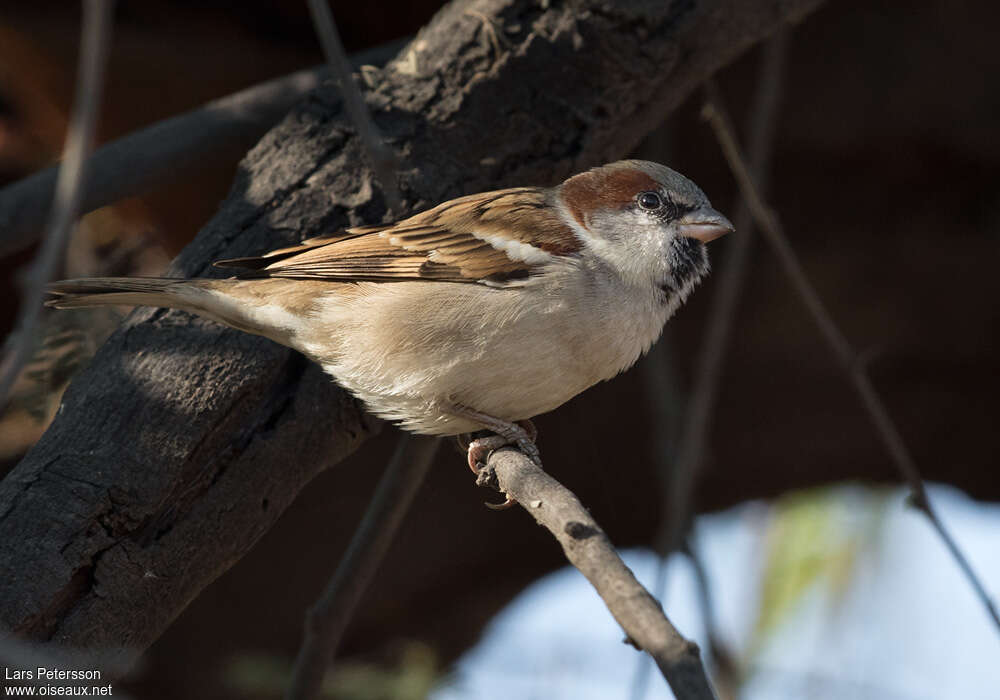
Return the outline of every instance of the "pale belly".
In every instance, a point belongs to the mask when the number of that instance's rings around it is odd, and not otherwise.
[[[669,312],[658,305],[602,293],[583,298],[586,302],[568,306],[563,287],[546,294],[544,289],[495,289],[475,284],[401,283],[360,285],[357,296],[322,305],[322,316],[298,345],[374,413],[418,433],[449,435],[481,429],[480,425],[453,414],[456,404],[508,421],[525,419],[553,410],[587,388],[630,367],[658,336]],[[631,304],[629,313],[622,313],[619,304]]]

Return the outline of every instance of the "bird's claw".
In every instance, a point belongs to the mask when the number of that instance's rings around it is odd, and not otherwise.
[[[477,476],[494,451],[508,445],[514,445],[537,466],[542,467],[539,449],[536,444],[537,430],[531,420],[527,419],[511,422],[505,421],[457,404],[452,406],[451,411],[454,415],[465,417],[479,423],[483,428],[494,432],[494,434],[467,442],[459,436],[459,444],[467,448],[467,461],[471,471]],[[517,502],[508,496],[502,504],[486,504],[489,508],[498,510],[508,508]]]
[[[510,441],[498,435],[493,435],[485,437],[478,438],[469,442],[467,447],[468,453],[467,457],[469,466],[474,474],[478,474],[479,470],[487,463],[490,456],[494,451],[511,443]]]
[[[468,443],[468,464],[472,472],[478,475],[480,470],[486,465],[493,452],[505,446],[514,445],[537,466],[541,467],[540,453],[533,437],[537,434],[531,425],[531,431],[525,431],[525,435],[512,440],[499,435],[492,435],[475,439]],[[484,503],[490,510],[505,510],[516,504],[516,500],[507,495],[505,502],[499,503]]]
[[[501,503],[496,503],[484,502],[484,505],[488,508],[495,511],[505,510],[517,504],[517,501],[509,496],[507,496],[505,501]]]

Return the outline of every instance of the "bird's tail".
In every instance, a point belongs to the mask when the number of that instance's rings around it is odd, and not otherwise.
[[[190,280],[163,278],[90,278],[59,281],[48,285],[47,291],[53,296],[45,302],[47,306],[63,309],[111,305],[131,305],[176,308],[202,314],[207,289],[215,280]]]
[[[90,278],[60,281],[48,285],[48,292],[53,296],[45,304],[60,309],[113,305],[125,305],[162,307],[182,310],[206,317],[242,331],[265,336],[285,345],[296,347],[295,337],[306,328],[300,309],[290,308],[282,301],[287,295],[282,293],[294,280],[272,280],[137,278]]]

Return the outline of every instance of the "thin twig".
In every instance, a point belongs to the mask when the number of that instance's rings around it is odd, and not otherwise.
[[[740,199],[735,216],[735,232],[720,271],[718,284],[702,339],[690,402],[684,413],[684,424],[675,458],[671,460],[665,484],[665,515],[655,539],[657,552],[661,558],[655,589],[662,599],[666,583],[666,571],[669,555],[680,548],[690,524],[694,492],[719,389],[722,369],[730,342],[731,332],[745,280],[753,239],[752,219],[745,201]],[[776,118],[785,68],[789,29],[786,24],[763,48],[753,103],[748,121],[751,167],[759,181],[764,181],[772,153]],[[648,664],[643,663],[636,669],[631,696],[635,700],[645,697],[648,678]],[[706,629],[713,630],[706,619]]]
[[[349,63],[341,41],[327,0],[308,0],[312,20],[334,79],[338,83],[346,110],[363,143],[371,161],[371,169],[381,185],[388,208],[398,216],[402,214],[402,205],[396,177],[398,170],[398,161],[393,150],[386,145],[369,112],[363,97],[352,76]]]
[[[860,399],[873,425],[899,472],[909,485],[911,503],[925,514],[975,591],[999,632],[1000,616],[990,596],[969,562],[941,521],[931,503],[914,459],[881,398],[872,384],[859,357],[838,327],[809,280],[788,241],[776,212],[766,204],[742,154],[717,90],[709,83],[709,96],[702,113],[713,129],[732,172],[756,222],[800,298],[804,303]]]
[[[284,116],[295,103],[329,76],[329,66],[322,65],[277,78],[207,103],[199,108],[166,119],[102,145],[89,158],[79,211],[84,214],[127,197],[136,196],[202,167],[206,159],[221,152],[243,152]],[[45,223],[44,219],[55,190],[59,167],[50,167],[0,189],[0,257],[21,249],[34,242]],[[352,67],[369,64],[382,65],[395,55],[406,40],[397,40],[351,55]]]
[[[111,34],[113,0],[87,0],[83,5],[83,18],[79,65],[73,109],[68,130],[62,166],[60,167],[55,199],[45,238],[40,251],[25,276],[20,311],[12,344],[0,368],[0,407],[4,406],[10,391],[21,370],[30,357],[35,335],[41,316],[46,285],[52,280],[63,257],[67,242],[78,213],[87,156],[93,148],[99,103],[101,98]]]
[[[303,643],[295,662],[287,696],[288,700],[304,700],[319,696],[323,679],[353,612],[393,538],[429,467],[440,440],[404,436],[344,557],[320,598],[307,613]],[[332,75],[339,86],[346,110],[369,156],[371,169],[382,187],[388,208],[398,215],[402,213],[402,204],[396,180],[398,165],[394,152],[385,144],[369,113],[363,97],[351,74],[350,65],[340,40],[327,0],[309,0],[310,13]]]
[[[539,524],[548,529],[558,540],[567,558],[591,583],[627,636],[629,641],[652,656],[678,700],[710,700],[716,697],[704,669],[697,645],[684,638],[668,619],[659,603],[638,581],[619,556],[607,536],[574,494],[545,472],[519,451],[505,448],[491,454],[486,465],[479,473],[478,484],[495,488],[520,503]]]
[[[728,256],[725,260],[700,348],[691,401],[687,408],[675,465],[671,472],[670,501],[659,547],[662,555],[680,549],[690,517],[692,497],[718,395],[723,365],[730,342],[731,332],[745,281],[753,237],[752,218],[744,196],[740,201],[736,215],[736,229]],[[783,28],[765,45],[753,105],[750,112],[748,131],[751,135],[750,166],[758,182],[764,181],[770,160],[788,40],[788,29]]]
[[[303,700],[319,697],[323,680],[354,611],[383,558],[429,469],[440,442],[439,438],[417,437],[403,433],[400,438],[396,451],[379,483],[371,502],[338,567],[319,598],[306,614],[304,638],[293,668],[292,677],[286,696],[290,700]]]
[[[641,367],[644,372],[645,395],[652,424],[655,428],[652,438],[652,458],[661,483],[663,504],[669,503],[668,485],[672,483],[671,472],[676,459],[676,443],[683,412],[682,396],[668,327]],[[653,665],[652,658],[641,654],[637,659],[629,693],[631,700],[641,700],[646,697]],[[666,600],[668,595],[668,557],[664,554],[659,560],[651,587],[651,592],[658,601]],[[655,535],[654,542],[661,536]],[[662,553],[657,546],[656,552]],[[661,529],[665,521],[661,521]]]
[[[734,697],[739,681],[739,667],[730,651],[718,634],[718,625],[715,615],[715,606],[707,570],[689,532],[680,550],[684,553],[691,565],[695,578],[699,606],[707,636],[710,664],[715,668],[714,679],[722,697]]]

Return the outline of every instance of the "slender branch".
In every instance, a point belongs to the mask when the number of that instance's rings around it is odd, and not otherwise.
[[[200,168],[207,157],[222,152],[241,152],[251,145],[289,111],[291,107],[330,74],[325,64],[277,78],[210,102],[196,109],[168,118],[103,145],[90,156],[87,165],[88,176],[83,184],[79,212],[86,213],[124,198],[138,195]],[[0,189],[0,257],[32,244],[41,230],[55,190],[59,167],[50,167]],[[369,64],[382,65],[398,52],[406,40],[397,40],[351,55],[353,67]]]
[[[323,680],[354,611],[383,558],[428,471],[440,442],[438,438],[416,437],[404,433],[363,518],[344,556],[320,597],[308,612],[305,620],[304,639],[293,668],[291,681],[286,697],[290,700],[303,700],[319,697]]]
[[[800,298],[806,307],[860,399],[865,410],[897,469],[909,485],[911,503],[925,514],[975,591],[999,632],[1000,615],[990,596],[969,562],[938,516],[932,505],[913,457],[881,398],[865,372],[863,363],[835,322],[806,275],[785,234],[778,215],[766,203],[742,154],[717,90],[710,82],[709,96],[702,113],[713,129],[732,172],[756,222]]]
[[[694,492],[719,389],[722,370],[730,342],[732,328],[745,282],[753,239],[752,218],[745,199],[741,197],[734,218],[736,230],[720,271],[719,280],[700,347],[691,400],[684,414],[684,424],[678,448],[665,480],[665,515],[655,539],[656,550],[661,557],[655,590],[662,597],[666,582],[665,572],[670,554],[681,548],[685,531],[689,530]],[[750,135],[750,166],[758,181],[764,183],[772,153],[776,119],[785,68],[790,27],[786,24],[764,45],[747,130]],[[640,700],[646,693],[648,664],[639,664],[630,697]],[[715,641],[710,617],[711,611],[704,608],[709,638]],[[712,649],[712,653],[721,659],[729,657],[725,649]],[[707,595],[702,600],[707,605]]]
[[[53,208],[41,250],[26,274],[20,311],[13,342],[0,368],[0,408],[5,404],[9,393],[21,370],[30,357],[36,329],[40,321],[46,284],[52,280],[62,259],[68,239],[79,209],[87,155],[93,149],[98,111],[103,85],[111,34],[113,0],[87,0],[83,5],[83,21],[80,52],[80,62],[72,115],[69,126],[62,165],[60,169]]]
[[[414,437],[404,434],[368,508],[342,560],[321,596],[306,615],[304,638],[293,668],[291,681],[286,696],[289,700],[306,700],[320,696],[322,682],[353,612],[382,560],[427,472],[440,440]],[[371,163],[371,170],[381,185],[389,209],[400,215],[403,210],[396,178],[398,163],[394,153],[384,142],[368,111],[364,98],[354,80],[327,0],[308,0],[311,15],[331,72],[340,89],[346,111],[360,138]]]
[[[695,577],[699,608],[705,627],[708,645],[710,665],[714,667],[714,678],[721,697],[735,697],[739,681],[739,667],[730,651],[718,634],[719,628],[715,614],[716,608],[711,589],[707,570],[689,532],[680,549],[685,555],[690,563]]]
[[[592,584],[633,644],[652,656],[678,700],[708,700],[716,697],[703,667],[697,645],[684,638],[668,619],[659,603],[638,581],[621,559],[606,535],[575,495],[518,451],[506,447],[493,453],[477,479],[477,484],[494,488],[514,499],[526,509],[538,523],[548,529],[558,540],[567,558]]]
[[[634,670],[629,695],[632,700],[642,700],[647,696],[651,667],[651,659],[645,656],[640,656]],[[658,600],[665,600],[667,596],[668,571],[669,555],[661,555],[656,571],[656,575],[652,585],[652,590]]]
[[[403,210],[397,180],[398,162],[394,151],[386,145],[368,110],[364,98],[352,76],[349,63],[338,33],[334,19],[327,0],[308,0],[312,20],[332,74],[340,89],[348,115],[363,143],[371,162],[372,171],[381,185],[389,209],[399,215]]]
[[[676,461],[672,471],[665,525],[659,545],[661,554],[673,552],[680,548],[690,516],[692,496],[717,398],[723,365],[730,342],[731,332],[745,281],[753,237],[752,220],[745,197],[740,200],[735,217],[736,233],[724,263],[697,358],[698,362],[691,401],[687,408]],[[788,40],[788,28],[783,28],[765,45],[748,127],[751,136],[750,167],[758,181],[764,181],[773,148],[774,127],[779,100]]]

